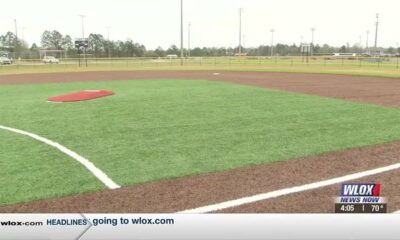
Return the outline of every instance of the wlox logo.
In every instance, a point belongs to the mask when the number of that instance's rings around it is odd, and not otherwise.
[[[341,189],[341,197],[379,197],[380,195],[381,185],[379,184],[342,184]]]

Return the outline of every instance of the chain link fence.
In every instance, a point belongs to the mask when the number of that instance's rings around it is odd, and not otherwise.
[[[394,57],[345,57],[323,56],[308,57],[296,56],[256,57],[247,56],[249,57],[194,57],[181,59],[179,58],[147,58],[143,57],[139,58],[94,58],[90,57],[84,58],[70,58],[60,59],[59,64],[46,64],[41,59],[25,60],[16,60],[10,65],[0,65],[0,69],[29,67],[33,68],[38,67],[46,67],[50,68],[63,67],[68,67],[72,68],[79,67],[86,67],[86,62],[88,67],[92,66],[112,68],[138,68],[149,67],[153,68],[184,65],[185,66],[220,66],[222,67],[249,66],[291,67],[289,66],[300,67],[312,67],[327,68],[331,67],[340,68],[366,68],[399,69],[400,65],[400,60],[398,56]]]

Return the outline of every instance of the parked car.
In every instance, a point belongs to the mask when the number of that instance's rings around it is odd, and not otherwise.
[[[0,65],[11,64],[12,62],[9,58],[5,57],[0,57]]]
[[[56,58],[52,56],[45,56],[42,61],[44,64],[57,64],[59,63],[59,59]]]

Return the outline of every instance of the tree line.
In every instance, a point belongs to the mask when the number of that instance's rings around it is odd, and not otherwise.
[[[47,30],[42,33],[40,45],[33,43],[30,47],[23,39],[19,39],[14,33],[10,32],[0,36],[0,51],[9,51],[11,56],[25,58],[39,58],[39,49],[62,50],[62,57],[79,57],[79,54],[74,45],[74,41],[71,36],[61,34],[58,30],[49,31]],[[180,50],[175,44],[166,49],[159,47],[153,50],[147,49],[143,44],[137,43],[130,39],[123,41],[119,40],[115,41],[111,41],[107,39],[101,34],[92,33],[88,36],[89,44],[86,53],[90,56],[98,58],[109,57],[165,57],[168,55],[180,55]],[[189,50],[185,49],[185,56],[199,57],[216,56],[231,56],[238,52],[238,47],[234,48],[230,47],[227,48],[223,47],[218,48],[214,47],[197,47]],[[331,46],[327,44],[319,45],[318,44],[313,47],[313,54],[318,55],[331,54],[336,52],[345,53],[362,53],[367,50],[356,44],[352,46],[348,44],[338,47]],[[292,44],[291,45],[279,43],[273,46],[273,50],[274,55],[283,56],[291,56],[300,55],[300,45]],[[246,52],[250,56],[271,56],[272,48],[270,45],[262,45],[257,47],[243,48],[243,52]],[[399,54],[400,48],[391,48],[381,49],[383,51],[390,54]]]

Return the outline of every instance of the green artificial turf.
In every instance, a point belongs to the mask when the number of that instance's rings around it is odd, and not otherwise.
[[[27,201],[44,198],[62,196],[68,194],[104,189],[106,188],[91,175],[77,162],[72,160],[68,157],[60,152],[54,150],[50,147],[25,137],[20,137],[12,133],[0,130],[0,205],[10,203]]]
[[[143,81],[120,81],[0,86],[0,124],[32,132],[58,142],[87,158],[117,183],[124,186],[165,179],[218,171],[290,159],[343,149],[386,142],[400,139],[400,110],[312,96],[209,81],[149,80]],[[0,129],[0,205],[95,190],[104,188],[87,170],[72,159],[47,146],[13,133],[9,133]],[[84,102],[58,104],[45,102],[49,97],[85,89],[105,89],[115,91],[115,96]]]

